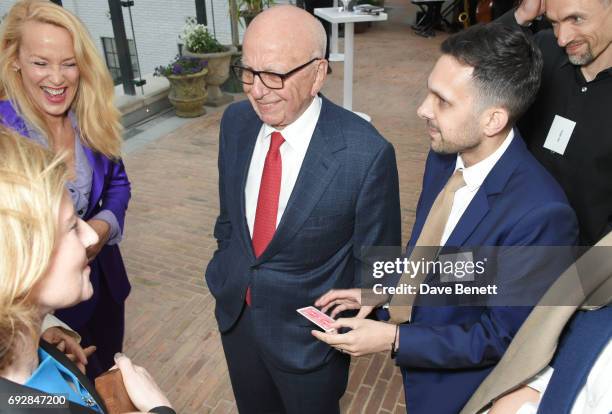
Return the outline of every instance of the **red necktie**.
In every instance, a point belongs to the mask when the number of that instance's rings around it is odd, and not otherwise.
[[[256,258],[262,254],[272,239],[276,229],[279,199],[281,186],[282,170],[282,160],[280,152],[280,147],[285,141],[280,132],[273,132],[271,136],[271,142],[266,157],[260,185],[256,212],[253,232],[252,243]],[[246,304],[251,305],[251,293],[249,287],[246,294]]]

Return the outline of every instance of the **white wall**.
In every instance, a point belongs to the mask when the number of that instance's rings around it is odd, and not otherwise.
[[[195,0],[134,0],[135,5],[132,9],[132,15],[140,65],[143,74],[152,73],[155,67],[169,62],[178,52],[177,45],[179,41],[178,37],[187,18],[195,16]],[[85,24],[102,54],[102,49],[101,37],[113,37],[112,27],[107,0],[62,0],[63,6],[78,16]],[[224,44],[231,44],[231,35],[227,0],[206,0],[207,17],[209,30],[213,33],[213,21],[217,39]],[[0,16],[4,15],[17,0],[0,0]],[[123,9],[127,37],[132,39],[132,34],[127,7]],[[240,27],[241,37],[244,30]]]

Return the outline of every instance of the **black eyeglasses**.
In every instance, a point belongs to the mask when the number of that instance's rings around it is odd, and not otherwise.
[[[285,80],[294,74],[303,69],[312,63],[318,60],[322,60],[322,58],[313,58],[313,59],[283,74],[267,71],[257,71],[250,68],[239,65],[232,65],[231,67],[236,77],[243,83],[249,85],[253,84],[257,75],[265,86],[270,89],[283,89]]]

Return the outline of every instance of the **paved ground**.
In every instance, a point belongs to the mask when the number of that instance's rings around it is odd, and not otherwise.
[[[127,323],[126,352],[155,376],[180,413],[231,413],[236,411],[213,311],[214,302],[203,280],[203,271],[215,248],[212,230],[218,208],[216,154],[220,111],[191,121],[183,121],[172,118],[159,123],[147,133],[129,140],[125,159],[134,192],[127,217],[126,234],[122,249],[133,287],[127,306]],[[415,116],[416,107],[424,96],[427,74],[438,54],[437,49],[443,35],[429,40],[414,36],[409,26],[414,14],[399,0],[391,0],[391,21],[374,25],[367,33],[356,36],[354,108],[372,115],[374,125],[395,145],[400,175],[404,241],[412,225],[428,143],[422,121]],[[353,360],[348,390],[342,402],[343,413],[403,413],[405,408],[399,371],[385,354]],[[342,63],[332,63],[334,71],[324,90],[325,96],[341,104]]]

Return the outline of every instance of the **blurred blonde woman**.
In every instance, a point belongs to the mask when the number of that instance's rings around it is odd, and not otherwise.
[[[65,355],[40,338],[41,322],[46,315],[59,309],[72,306],[91,297],[93,293],[86,249],[98,242],[98,235],[89,225],[75,214],[72,200],[66,188],[69,172],[62,158],[0,126],[0,238],[0,397],[0,412],[5,408],[12,412],[27,412],[33,408],[17,396],[61,394],[67,397],[67,401],[45,404],[47,413],[105,413],[105,407],[89,381]],[[168,401],[145,370],[132,364],[127,357],[117,354],[116,362],[122,373],[128,394],[138,409],[145,412],[174,413]],[[12,403],[7,399],[14,396]]]
[[[0,123],[16,131],[25,138],[36,142],[56,152],[65,152],[68,178],[66,186],[78,217],[87,222],[97,235],[97,241],[86,249],[91,268],[90,278],[94,289],[92,299],[56,314],[81,335],[83,348],[94,344],[98,348],[87,365],[87,376],[94,378],[114,364],[113,355],[122,349],[124,326],[124,302],[130,291],[130,286],[118,246],[122,236],[124,219],[131,193],[128,178],[120,158],[121,140],[120,114],[113,105],[114,86],[110,76],[83,24],[68,11],[46,0],[21,0],[12,7],[0,26]]]

